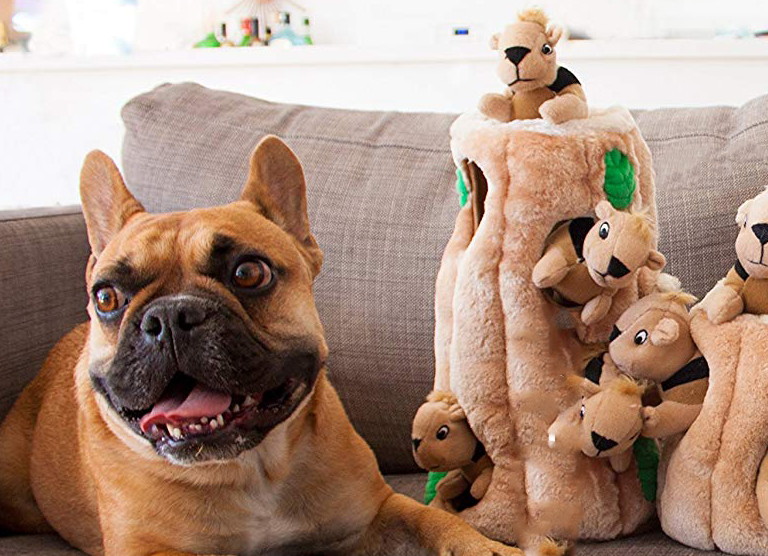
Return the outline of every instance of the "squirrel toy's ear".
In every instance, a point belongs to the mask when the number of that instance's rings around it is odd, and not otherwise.
[[[752,205],[753,199],[749,199],[740,205],[737,212],[736,222],[739,226],[744,225],[747,220],[749,211]]]
[[[662,318],[653,329],[650,335],[651,344],[658,346],[664,346],[669,345],[678,339],[680,332],[680,328],[678,323],[675,319],[669,318]]]
[[[599,219],[608,219],[616,212],[610,202],[606,200],[601,200],[597,205],[595,209],[595,213]]]
[[[664,255],[660,252],[655,250],[650,250],[649,255],[646,265],[649,269],[656,271],[662,270],[666,265],[666,259]]]
[[[560,26],[556,25],[550,25],[546,32],[550,46],[555,47],[558,42],[560,41],[564,34],[564,28]]]
[[[585,397],[590,397],[600,392],[601,388],[599,384],[597,384],[586,378],[576,375],[569,375],[566,379],[567,385],[575,392]]]
[[[449,419],[454,422],[461,421],[466,419],[466,415],[463,409],[457,404],[453,404],[455,405],[450,406],[448,411],[449,413]]]
[[[491,36],[489,43],[490,48],[493,50],[498,50],[499,41],[500,37],[500,33],[496,33]]]

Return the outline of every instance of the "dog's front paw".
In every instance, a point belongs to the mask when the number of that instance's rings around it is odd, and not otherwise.
[[[474,533],[467,535],[462,535],[461,538],[455,538],[446,543],[439,551],[440,556],[522,556],[524,553],[519,548],[511,547],[484,537],[478,533]]]

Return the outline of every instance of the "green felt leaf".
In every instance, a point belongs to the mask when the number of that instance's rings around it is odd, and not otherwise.
[[[437,492],[436,491],[437,483],[444,478],[448,474],[445,472],[429,472],[428,475],[427,481],[425,486],[424,503],[428,505],[435,497]]]
[[[660,456],[657,443],[653,439],[641,437],[633,445],[634,456],[637,464],[637,472],[644,498],[650,502],[654,502],[657,496],[658,480],[657,476]]]
[[[627,156],[618,149],[614,149],[606,153],[605,158],[605,167],[604,190],[608,199],[616,209],[621,210],[628,208],[632,202],[636,188],[635,177],[635,170]]]
[[[460,207],[464,207],[468,200],[469,190],[466,185],[464,178],[463,173],[459,167],[456,170],[457,181],[456,179],[456,188],[459,195],[459,199]]]

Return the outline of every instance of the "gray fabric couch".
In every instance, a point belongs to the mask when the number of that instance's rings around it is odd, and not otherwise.
[[[129,187],[150,211],[169,211],[229,202],[236,198],[246,175],[248,154],[257,141],[268,132],[282,136],[302,159],[307,173],[310,216],[315,234],[327,257],[316,287],[317,302],[331,349],[330,374],[356,427],[376,451],[381,468],[396,489],[420,498],[425,475],[417,473],[409,448],[410,419],[432,383],[433,352],[432,341],[434,280],[458,207],[447,131],[455,115],[347,111],[276,104],[188,84],[162,86],[129,102],[123,112],[126,130],[122,164]],[[768,95],[739,108],[667,109],[634,113],[654,156],[662,250],[669,258],[669,268],[692,293],[701,296],[731,267],[736,229],[733,220],[738,205],[768,183]],[[22,387],[33,377],[49,348],[65,331],[85,319],[84,271],[88,248],[82,216],[77,207],[0,213],[0,418],[5,414]],[[680,546],[654,530],[644,535],[586,547],[583,552],[597,555],[624,554],[686,555],[699,552]],[[0,554],[63,554],[73,552],[57,537],[5,537],[0,537]]]

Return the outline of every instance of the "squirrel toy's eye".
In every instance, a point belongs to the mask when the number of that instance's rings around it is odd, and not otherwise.
[[[437,430],[436,434],[436,438],[439,440],[444,440],[449,434],[449,430],[448,426],[444,425]]]
[[[645,329],[638,331],[634,338],[634,343],[638,345],[642,345],[643,344],[647,341],[648,337],[648,333]]]
[[[549,44],[544,44],[541,50],[543,54],[548,55],[552,54],[554,50]]]
[[[586,408],[584,404],[582,404],[580,409],[579,416],[580,414],[580,419],[583,420],[585,416],[586,410]]]
[[[112,286],[104,285],[94,292],[94,300],[97,311],[105,314],[112,313],[122,308],[126,302],[125,296],[118,290]]]
[[[607,222],[603,222],[600,226],[599,231],[598,229],[598,234],[601,239],[605,239],[608,237],[610,230],[610,224]]]

